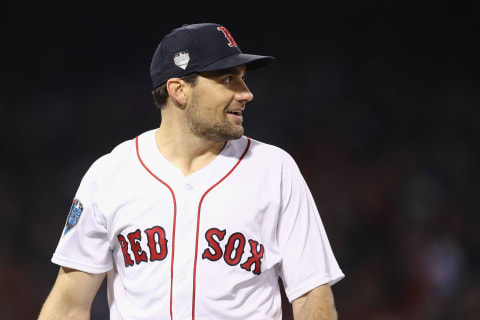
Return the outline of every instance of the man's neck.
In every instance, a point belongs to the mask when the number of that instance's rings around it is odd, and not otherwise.
[[[156,143],[159,150],[165,158],[181,170],[185,176],[187,176],[201,169],[206,166],[215,159],[225,146],[226,142],[215,142],[193,135],[188,128],[183,128],[180,126],[169,126],[163,123],[155,134]]]

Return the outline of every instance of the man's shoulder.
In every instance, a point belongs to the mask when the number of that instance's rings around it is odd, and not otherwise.
[[[113,148],[111,152],[105,154],[96,160],[91,166],[91,170],[98,172],[118,171],[123,167],[127,166],[131,163],[136,161],[136,137],[131,139],[124,141],[120,143]],[[138,136],[141,136],[151,134],[151,130],[146,132]]]
[[[289,153],[285,150],[278,146],[257,140],[252,138],[247,138],[251,140],[251,149],[255,152],[259,154],[262,154],[275,156],[283,158],[284,157],[291,157]]]
[[[264,162],[270,165],[275,163],[282,164],[288,162],[294,161],[292,156],[285,150],[278,146],[264,142],[248,137],[243,138],[250,140],[249,152],[251,153],[251,158],[255,161]]]

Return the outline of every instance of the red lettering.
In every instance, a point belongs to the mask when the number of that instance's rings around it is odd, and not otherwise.
[[[135,230],[137,231],[128,234],[127,236],[130,242],[131,247],[133,254],[134,252],[135,259],[135,263],[138,265],[141,261],[147,262],[147,256],[145,252],[142,249],[139,243],[141,239],[141,233],[139,229]]]
[[[219,241],[223,240],[224,236],[225,236],[226,232],[225,230],[220,230],[216,228],[212,228],[206,231],[205,237],[208,243],[210,248],[213,249],[213,254],[208,248],[203,252],[202,257],[202,259],[208,259],[212,261],[215,261],[220,259],[221,258],[223,253],[221,248],[220,247]],[[214,239],[214,236],[217,237],[218,241]]]
[[[244,263],[240,265],[241,267],[242,268],[248,271],[252,271],[254,274],[259,275],[261,272],[261,258],[263,258],[264,248],[262,244],[260,244],[260,250],[257,250],[258,242],[250,239],[248,241],[251,247],[251,252],[252,256]],[[252,265],[255,263],[255,267],[254,270],[250,270]]]
[[[228,41],[228,46],[231,47],[236,47],[238,46],[236,42],[230,32],[224,27],[217,27],[217,30],[222,31],[224,35]]]
[[[245,238],[243,234],[239,233],[235,233],[230,236],[228,241],[225,247],[224,259],[226,263],[233,266],[238,264],[240,261],[242,257],[244,250],[245,242]],[[237,241],[238,245],[235,249],[235,244]],[[233,257],[232,253],[234,253]]]
[[[125,265],[125,267],[128,267],[133,265],[134,263],[131,258],[128,252],[128,243],[123,235],[119,234],[117,238],[120,244],[121,250],[123,254]]]
[[[145,232],[147,235],[148,244],[150,253],[150,261],[157,261],[165,259],[167,255],[168,251],[167,242],[165,234],[165,230],[160,226],[156,226],[149,229],[146,229]],[[159,250],[156,249],[158,245]]]

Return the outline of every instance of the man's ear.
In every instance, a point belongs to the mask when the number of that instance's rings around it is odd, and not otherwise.
[[[175,104],[179,107],[183,109],[185,107],[187,100],[187,96],[185,90],[185,82],[183,81],[179,78],[170,78],[167,82],[166,86],[169,96]]]

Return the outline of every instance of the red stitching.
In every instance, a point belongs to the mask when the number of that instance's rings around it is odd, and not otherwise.
[[[170,186],[154,174],[145,164],[140,157],[138,141],[139,137],[137,135],[136,140],[136,150],[138,158],[143,167],[156,179],[168,188],[172,195],[174,207],[173,232],[172,230],[172,247],[171,270],[171,276],[170,299],[170,313],[171,319],[173,319],[172,306],[173,284],[173,274],[175,243],[176,218],[176,214],[177,210],[175,194]]]
[[[193,280],[193,286],[192,309],[192,320],[196,319],[195,318],[195,303],[196,281],[196,270],[198,251],[198,243],[199,233],[200,217],[201,207],[204,199],[209,192],[227,178],[236,168],[240,163],[246,154],[249,148],[251,143],[250,138],[247,137],[248,140],[247,145],[243,153],[237,162],[227,174],[221,179],[207,190],[203,195],[199,203],[198,209],[197,220],[196,236],[195,255],[194,265]]]

